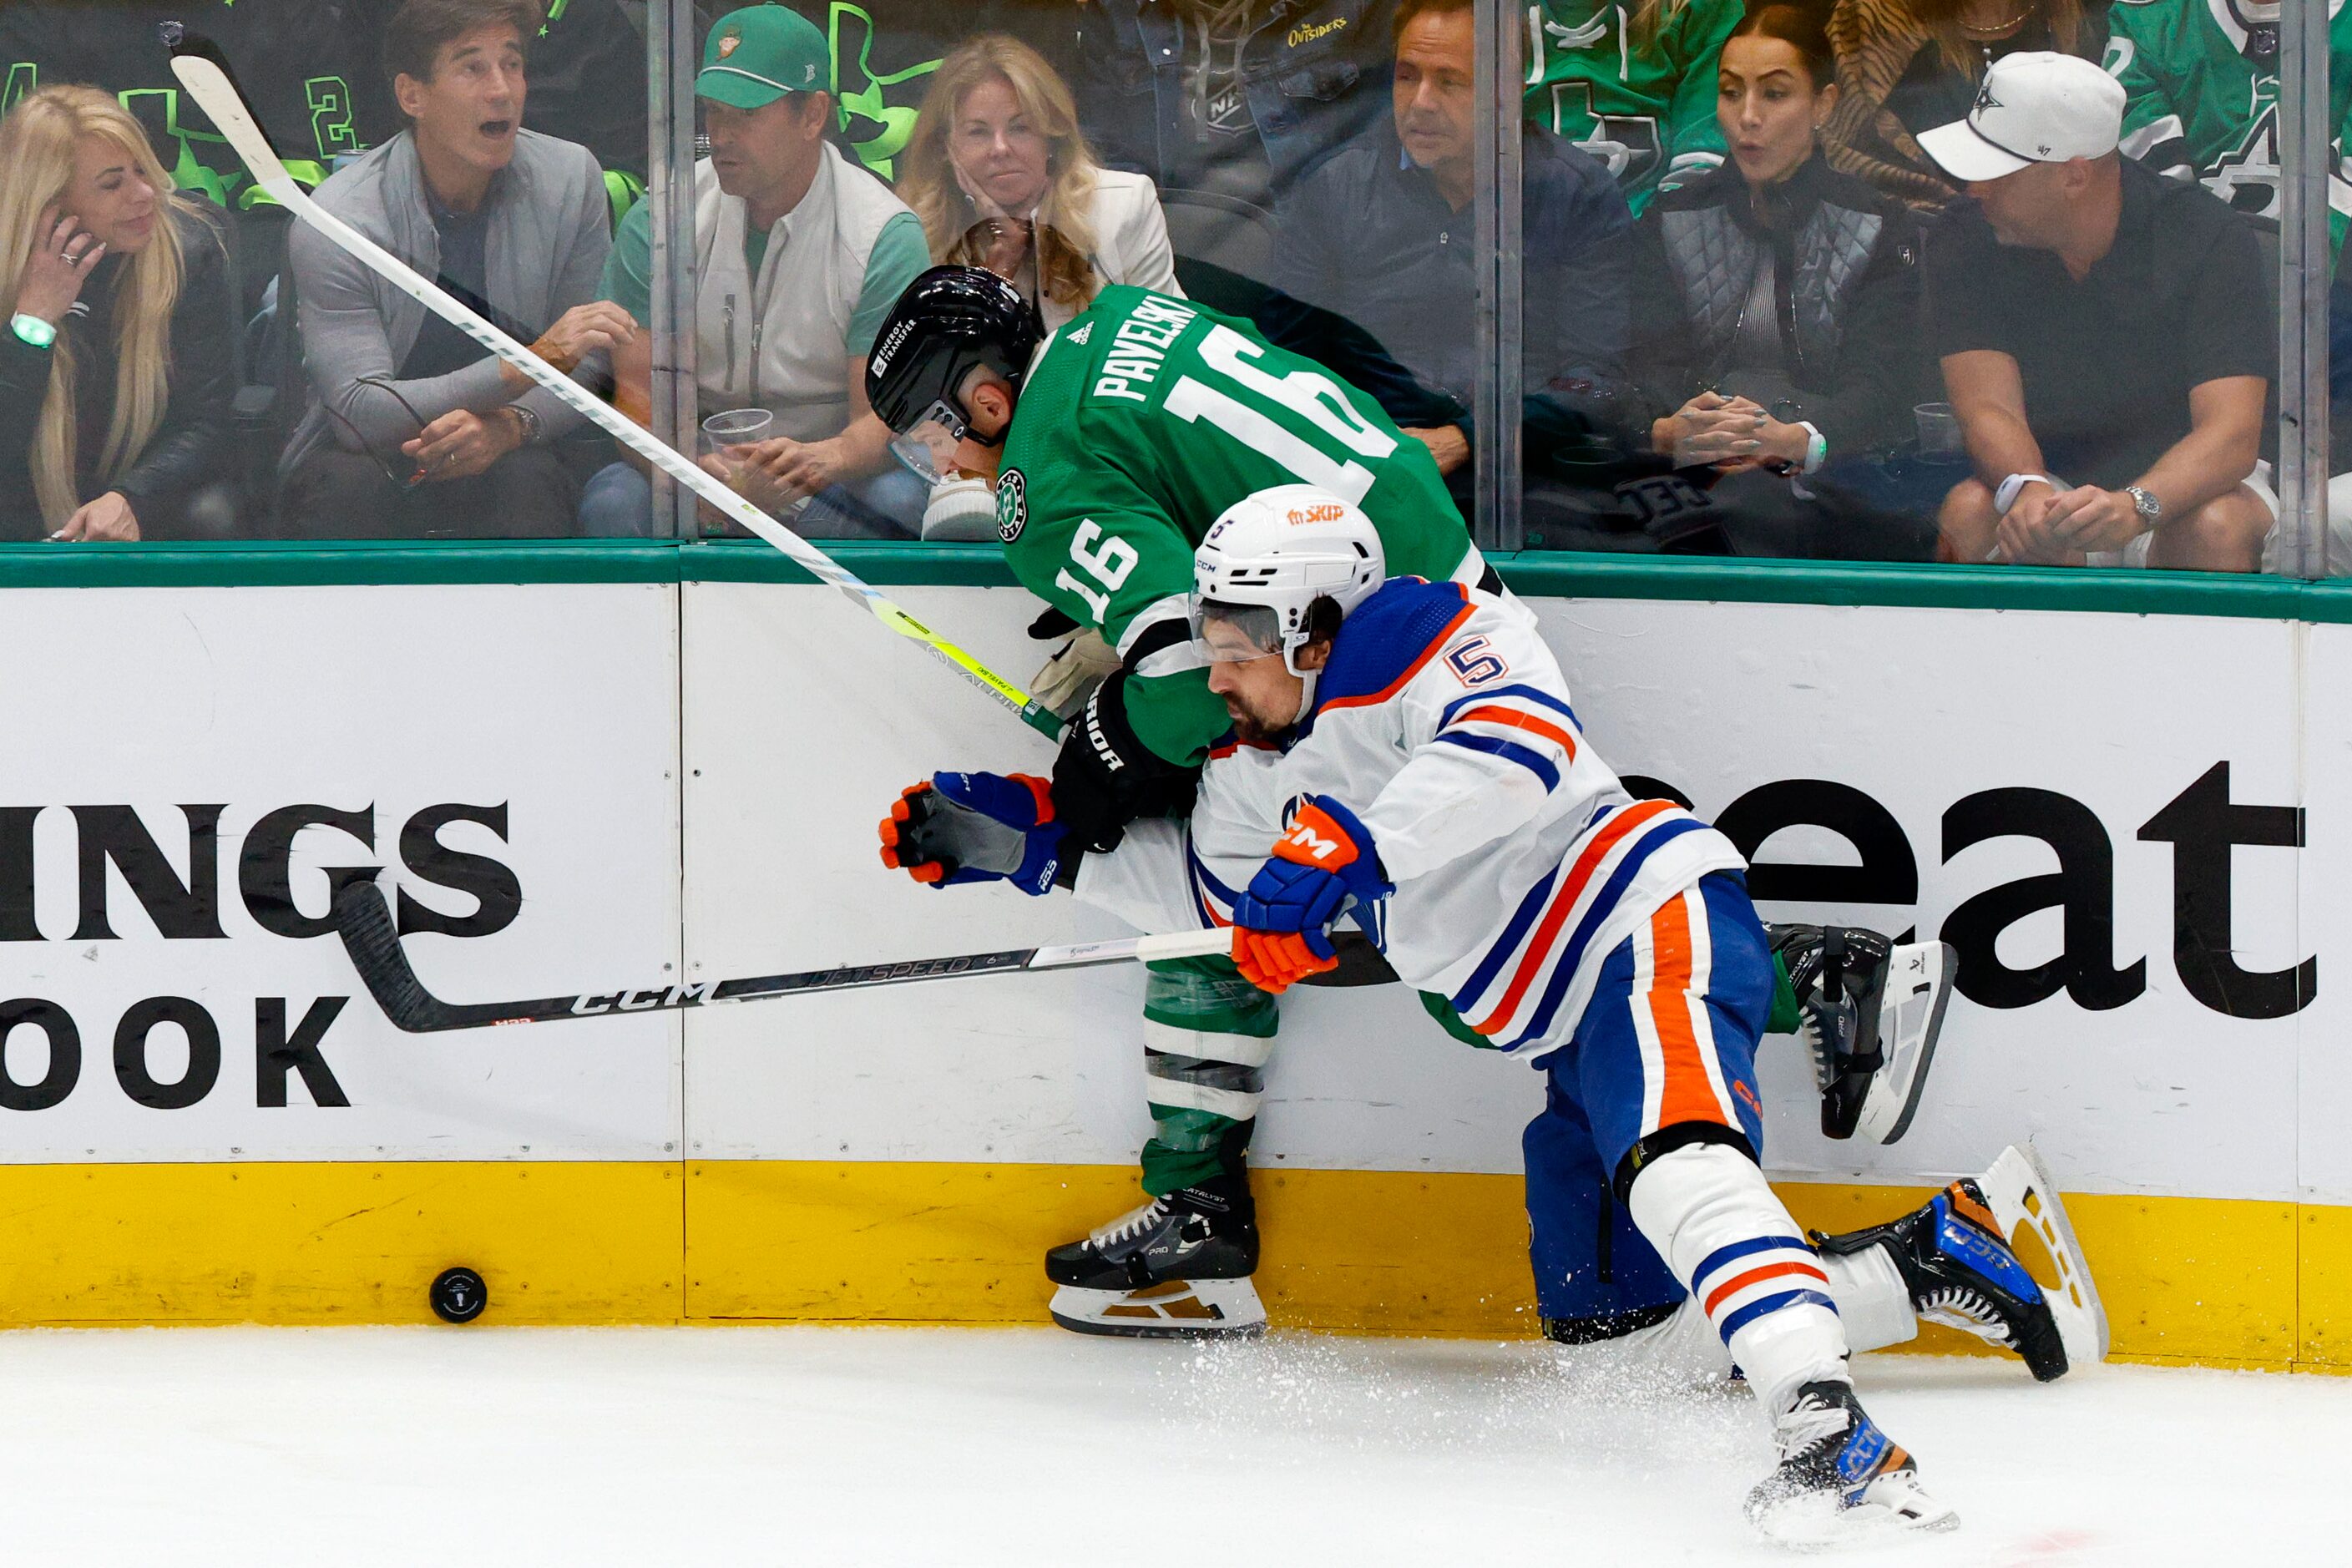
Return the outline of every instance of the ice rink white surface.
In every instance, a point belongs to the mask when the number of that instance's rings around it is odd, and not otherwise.
[[[1139,1345],[1039,1331],[789,1329],[520,1330],[39,1331],[0,1333],[0,1465],[11,1497],[0,1562],[59,1563],[1203,1564],[1748,1563],[1789,1560],[1748,1535],[1738,1500],[1769,1463],[1763,1425],[1748,1396],[1630,1389],[1592,1359],[1537,1345],[1275,1335],[1255,1346]],[[2352,1531],[2343,1456],[2352,1449],[2352,1380],[2107,1366],[2044,1388],[2002,1361],[1875,1356],[1860,1363],[1864,1400],[1964,1519],[1959,1532],[1836,1555],[1841,1563],[2082,1565],[2342,1563]]]

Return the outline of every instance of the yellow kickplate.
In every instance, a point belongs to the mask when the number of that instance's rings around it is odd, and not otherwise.
[[[461,1163],[13,1165],[0,1173],[0,1325],[428,1322],[426,1285],[443,1268],[464,1264],[485,1276],[491,1323],[664,1322],[721,1320],[1043,1324],[1046,1320],[1042,1254],[1138,1202],[1132,1168],[928,1163]],[[1255,1283],[1275,1325],[1359,1332],[1512,1337],[1536,1333],[1520,1179],[1513,1175],[1301,1171],[1270,1163],[1255,1174],[1265,1253]],[[2352,1210],[2275,1203],[2074,1194],[2067,1207],[2105,1298],[2118,1358],[2230,1365],[2352,1368]],[[1925,1200],[1927,1189],[1788,1183],[1780,1189],[1800,1224],[1834,1232],[1880,1223]],[[1917,1348],[1979,1350],[1966,1337],[1929,1329]]]
[[[441,1269],[462,1264],[481,1273],[490,1298],[483,1323],[541,1324],[677,1321],[683,1314],[679,1165],[674,1163],[321,1163],[5,1166],[0,1176],[0,1324],[103,1325],[246,1322],[292,1324],[431,1322],[427,1286]]]
[[[1041,1322],[1049,1291],[1041,1255],[1139,1201],[1129,1168],[892,1163],[696,1162],[688,1166],[689,1317],[866,1321]],[[1255,1280],[1274,1325],[1352,1331],[1508,1337],[1536,1333],[1520,1177],[1508,1175],[1302,1171],[1272,1167],[1255,1173],[1265,1257]],[[2296,1223],[2291,1204],[2074,1194],[2067,1208],[2106,1299],[2116,1355],[2284,1366],[2295,1356]],[[1780,1190],[1801,1225],[1835,1232],[1883,1222],[1923,1203],[1935,1189],[1784,1183]],[[1968,1336],[1928,1327],[1916,1348],[1999,1354]],[[2339,1337],[2352,1331],[2352,1310],[2334,1319]]]
[[[2352,1371],[2352,1208],[2305,1205],[2298,1213],[2298,1233],[2300,1325],[2298,1361],[2319,1370]]]

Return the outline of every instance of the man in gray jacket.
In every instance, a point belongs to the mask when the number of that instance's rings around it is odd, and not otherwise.
[[[538,0],[407,0],[387,26],[383,52],[394,95],[410,128],[327,180],[317,197],[327,207],[567,372],[635,337],[636,324],[621,308],[596,297],[610,239],[603,173],[585,148],[522,130],[525,47],[542,18]],[[552,537],[571,531],[580,488],[551,443],[580,421],[558,401],[315,232],[299,225],[289,238],[289,263],[310,398],[282,461],[284,531],[296,538]]]

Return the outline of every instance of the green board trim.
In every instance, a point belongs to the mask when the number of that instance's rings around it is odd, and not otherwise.
[[[2352,581],[2317,583],[2203,574],[1747,561],[1524,552],[1495,559],[1506,584],[1527,596],[1964,608],[2137,615],[2179,615],[2352,624]],[[0,588],[387,585],[513,584],[809,583],[814,580],[781,553],[756,541],[704,543],[467,541],[427,543],[0,545]],[[829,547],[843,565],[877,585],[1016,586],[993,543],[844,542]]]

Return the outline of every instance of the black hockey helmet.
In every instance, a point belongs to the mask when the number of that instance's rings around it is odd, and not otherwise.
[[[971,369],[985,366],[1018,388],[1045,330],[1034,306],[1006,280],[983,268],[950,265],[935,267],[923,273],[902,293],[879,331],[867,363],[866,386],[872,411],[898,437],[892,450],[919,473],[927,471],[926,456],[963,438],[970,420],[959,391]]]

